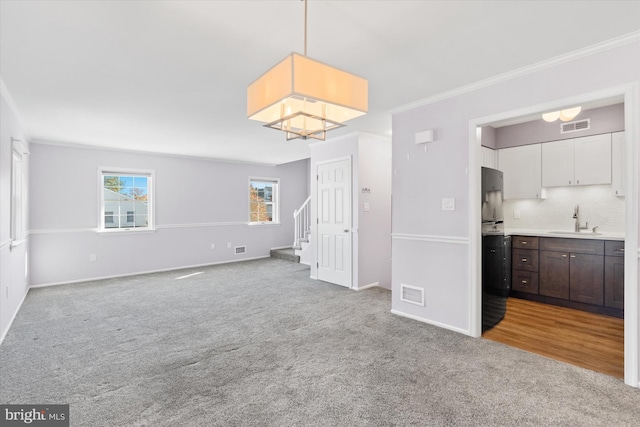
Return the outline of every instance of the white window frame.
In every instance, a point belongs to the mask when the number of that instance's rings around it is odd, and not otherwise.
[[[247,194],[248,208],[248,224],[252,226],[276,225],[280,224],[280,178],[264,177],[249,177],[248,184],[249,182],[249,193]],[[250,199],[251,195],[250,190],[252,182],[266,182],[275,184],[274,185],[272,207],[272,212],[273,216],[272,221],[251,221],[251,204]]]
[[[146,233],[155,232],[155,171],[144,169],[134,169],[115,167],[98,167],[98,225],[97,229],[98,233],[111,234]],[[143,176],[147,178],[147,227],[142,227],[105,228],[105,203],[103,189],[104,175],[137,176]],[[121,214],[114,212],[112,215],[114,219]],[[127,213],[125,210],[124,214],[126,217]]]
[[[11,184],[10,207],[11,216],[10,219],[10,231],[11,249],[26,241],[27,202],[26,183],[26,174],[24,156],[30,154],[25,144],[20,139],[11,138],[12,146],[11,171]]]

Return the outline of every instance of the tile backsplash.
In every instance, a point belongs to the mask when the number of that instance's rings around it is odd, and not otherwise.
[[[621,233],[625,232],[625,198],[613,196],[611,185],[595,185],[589,186],[546,188],[547,199],[505,200],[503,205],[504,223],[506,229],[515,229],[556,230],[573,230],[575,222],[573,216],[575,205],[579,205],[581,226],[587,221],[589,229],[598,226],[598,231]],[[514,211],[520,215],[519,219],[514,219]]]

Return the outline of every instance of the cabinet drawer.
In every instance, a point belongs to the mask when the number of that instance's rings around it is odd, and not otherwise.
[[[600,240],[581,239],[563,238],[550,238],[542,237],[539,244],[541,250],[561,252],[567,252],[589,254],[604,255],[604,241]]]
[[[530,236],[512,236],[512,248],[529,249],[538,249],[539,245],[539,238]]]
[[[605,255],[610,256],[624,256],[624,241],[605,241]]]
[[[519,270],[512,270],[512,290],[515,291],[530,293],[534,294],[538,294],[538,273],[534,272],[525,271]]]
[[[539,253],[537,250],[523,249],[512,249],[512,268],[515,270],[520,270],[534,272],[538,272],[539,257]]]

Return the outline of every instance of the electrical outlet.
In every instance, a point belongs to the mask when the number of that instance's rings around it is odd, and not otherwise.
[[[521,217],[521,215],[520,210],[514,209],[513,214],[513,218],[516,219],[520,219]]]
[[[227,243],[227,248],[232,248],[232,243],[230,242]]]
[[[98,259],[97,258],[96,254],[89,254],[89,262],[94,262]]]
[[[10,297],[9,296],[9,286],[7,285],[5,286],[6,292],[6,298]]]
[[[214,250],[215,249],[215,245],[213,242],[211,245],[211,249]]]

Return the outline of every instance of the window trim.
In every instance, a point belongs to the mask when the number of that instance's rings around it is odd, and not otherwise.
[[[10,248],[14,248],[25,242],[27,238],[27,207],[28,193],[27,193],[26,158],[30,153],[26,145],[19,139],[11,137],[11,144],[10,196],[10,227],[9,231],[10,235]],[[21,204],[18,207],[17,203]]]
[[[100,234],[112,234],[147,233],[156,231],[155,222],[155,170],[149,169],[136,169],[117,167],[98,167],[97,177],[98,199],[98,207],[97,232]],[[144,176],[148,178],[147,185],[147,211],[148,225],[144,227],[112,228],[105,228],[105,206],[103,192],[103,177],[110,174],[114,175],[135,176]],[[115,220],[116,215],[114,212],[113,216]]]
[[[248,208],[247,206],[248,221],[248,225],[253,226],[267,226],[280,225],[280,207],[281,201],[280,197],[281,191],[281,182],[280,178],[250,176],[248,180],[249,188],[251,188],[252,182],[270,182],[275,184],[273,196],[273,202],[271,202],[274,208],[272,212],[274,219],[271,221],[251,221],[251,210],[250,196],[251,198],[250,189],[247,195]]]

